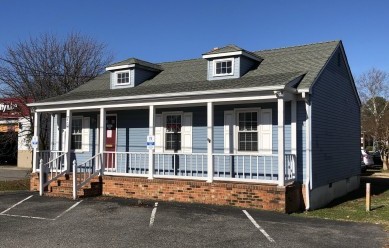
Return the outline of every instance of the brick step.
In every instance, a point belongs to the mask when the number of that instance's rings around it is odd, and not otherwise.
[[[64,193],[60,193],[48,192],[44,192],[44,195],[50,197],[54,197],[65,198],[72,199],[73,197],[73,195],[72,194]]]
[[[73,194],[73,189],[72,187],[56,186],[51,186],[49,192],[45,192],[45,196],[47,194],[53,196],[60,196],[69,197],[71,198]],[[102,191],[101,188],[82,188],[77,190],[77,196],[81,198],[84,197],[96,196],[101,195]]]
[[[73,179],[72,181],[73,175],[71,174],[66,174],[58,178],[54,181],[50,183],[50,184],[45,190],[45,195],[53,197],[59,197],[72,198],[73,194]],[[77,197],[81,198],[86,197],[97,196],[102,194],[102,187],[101,178],[96,177],[93,178],[85,185],[80,189],[77,190]],[[83,180],[81,178],[77,178],[77,181],[80,182]]]
[[[61,176],[57,178],[57,180],[64,181],[68,180],[72,181],[73,177],[72,174],[66,174],[63,176]],[[98,182],[100,180],[98,176],[93,178],[90,180],[93,182]],[[77,179],[78,180],[82,180],[79,176]]]
[[[52,183],[51,186],[57,186],[72,187],[73,185],[73,181],[71,180],[57,180],[57,181]],[[91,181],[82,187],[92,188],[96,188],[101,187],[101,183],[97,181]]]

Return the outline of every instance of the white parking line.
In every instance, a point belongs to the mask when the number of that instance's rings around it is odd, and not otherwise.
[[[271,238],[270,235],[268,235],[266,231],[260,226],[258,224],[253,218],[246,210],[242,210],[249,219],[254,225],[257,229],[259,229],[264,236],[271,242],[274,242],[275,243],[274,239]]]
[[[156,202],[153,209],[151,214],[149,227],[152,227],[154,222],[157,209],[158,203],[159,202]]]
[[[27,216],[19,215],[3,214],[0,213],[0,215],[4,216],[17,217],[26,218],[33,219],[48,220],[53,220],[55,219],[50,219],[41,217]]]
[[[18,205],[31,198],[32,197],[34,196],[32,195],[28,197],[23,200],[20,201],[7,209],[0,213],[1,215],[2,213],[2,215]]]
[[[64,214],[68,212],[74,208],[82,202],[84,200],[80,200],[80,201],[74,204],[69,208],[52,220],[55,220],[59,218],[64,215]]]
[[[53,219],[49,218],[40,217],[32,216],[18,215],[6,214],[7,211],[27,200],[33,196],[33,194],[25,199],[15,204],[9,208],[2,212],[0,214],[2,216],[16,217],[34,219],[45,220],[49,220],[53,221],[56,220],[74,208],[84,200],[81,200],[74,204],[69,208]]]

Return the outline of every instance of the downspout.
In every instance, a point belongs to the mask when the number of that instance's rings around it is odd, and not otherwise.
[[[305,104],[307,117],[306,124],[306,184],[306,188],[305,186],[306,192],[306,210],[309,211],[311,206],[310,201],[310,191],[312,188],[311,181],[312,177],[311,173],[312,169],[312,152],[311,154],[312,148],[312,140],[311,136],[312,132],[311,131],[312,121],[311,116],[312,118],[311,105],[311,104],[308,93],[307,95],[303,94],[303,98],[305,99]]]

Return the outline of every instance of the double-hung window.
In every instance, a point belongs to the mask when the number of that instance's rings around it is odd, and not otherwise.
[[[165,124],[166,122],[165,131],[165,150],[170,150],[177,151],[181,150],[181,137],[182,119],[180,114],[168,114],[170,115],[166,115],[166,119]]]
[[[71,149],[74,150],[81,150],[82,148],[82,118],[79,118],[75,117],[72,119],[71,138]]]
[[[238,151],[258,151],[258,112],[256,111],[245,111],[243,112],[239,112],[237,113],[238,117],[238,125],[237,129],[238,137]]]
[[[130,72],[128,71],[126,72],[121,72],[117,73],[117,82],[115,82],[119,85],[128,84],[130,83]]]
[[[217,76],[233,75],[233,59],[224,59],[222,60],[215,60],[214,63],[214,75]]]

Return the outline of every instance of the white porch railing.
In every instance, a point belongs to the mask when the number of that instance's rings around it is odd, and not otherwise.
[[[75,159],[73,162],[73,197],[77,198],[77,190],[87,183],[98,174],[130,176],[145,177],[149,176],[149,152],[103,152],[92,157],[78,165]],[[278,154],[216,154],[212,154],[214,175],[212,179],[222,181],[256,182],[263,183],[272,183],[276,184],[279,182],[278,169]],[[202,180],[208,180],[208,154],[204,153],[154,153],[154,165],[153,177],[158,178],[176,178]],[[40,179],[40,193],[42,194],[45,187],[60,176],[66,173],[64,165],[66,157],[66,153],[59,151],[42,151],[40,162]],[[292,154],[285,154],[285,164],[284,162],[285,176],[284,180],[287,183],[293,182],[296,178],[296,156]],[[50,177],[45,174],[51,173]],[[44,159],[49,160],[44,163]],[[51,179],[45,181],[45,178]]]
[[[213,154],[214,180],[241,181],[248,181],[270,183],[278,183],[278,154],[218,154]],[[183,178],[204,180],[208,175],[207,153],[154,153],[154,171],[153,176],[157,178]],[[104,173],[110,175],[122,175],[148,177],[149,173],[149,152],[104,152],[102,159],[104,162]],[[296,178],[296,157],[292,154],[285,154],[285,182],[293,182]]]
[[[105,170],[105,174],[121,174],[130,175],[132,174],[138,176],[148,176],[149,166],[149,152],[109,152],[105,151],[103,154],[103,158]]]
[[[57,159],[55,158],[61,157],[61,156],[66,153],[63,151],[56,151],[44,150],[41,150],[37,151],[37,162],[35,170],[38,171],[40,170],[40,166],[39,164],[42,159],[43,163],[44,165],[50,161],[53,161]],[[64,159],[62,162],[62,165],[64,165]]]
[[[154,177],[180,177],[196,179],[204,179],[207,175],[207,153],[194,153],[190,154],[182,153],[155,153],[154,156]]]
[[[39,160],[39,175],[40,185],[39,192],[40,190],[40,195],[43,195],[44,188],[52,182],[67,172],[64,165],[64,161],[66,157],[66,153],[62,153],[61,155],[55,157],[55,158],[44,163],[44,160],[42,159]]]
[[[295,180],[297,176],[296,173],[297,169],[297,165],[296,156],[293,154],[285,154],[285,181],[287,182],[291,182]]]
[[[278,155],[276,154],[271,155],[241,154],[213,154],[214,164],[215,180],[224,180],[243,181],[272,182],[277,183],[278,177]]]
[[[78,165],[77,164],[76,160],[73,161],[73,179],[72,177],[73,183],[73,199],[77,199],[77,190],[79,189],[89,182],[94,177],[101,173],[101,170],[97,168],[99,167],[97,166],[101,164],[101,154],[97,154],[84,162]]]

